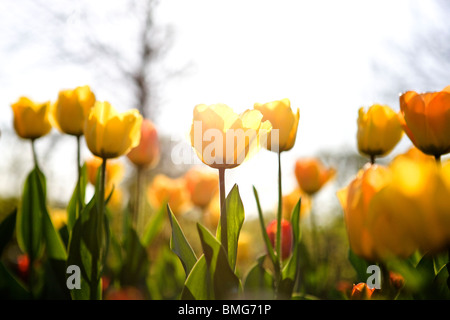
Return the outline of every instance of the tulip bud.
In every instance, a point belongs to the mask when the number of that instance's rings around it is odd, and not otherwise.
[[[312,158],[313,159],[298,159],[295,164],[295,174],[300,188],[305,192],[310,195],[312,195],[319,191],[330,179],[334,177],[336,170],[333,168],[326,169],[320,161],[320,160]]]
[[[354,284],[352,291],[350,299],[353,300],[370,300],[375,290],[375,288],[370,289],[367,285],[366,283],[359,283],[355,285]]]
[[[289,221],[282,219],[281,222],[281,249],[282,253],[281,256],[283,260],[289,257],[292,251],[292,244],[293,240],[292,227]],[[277,220],[273,220],[267,227],[266,230],[273,248],[276,250],[276,244],[277,224]]]
[[[50,132],[52,127],[49,119],[50,107],[50,102],[42,103],[36,103],[25,97],[21,97],[17,102],[11,105],[14,116],[14,129],[20,138],[33,140],[44,136]]]
[[[27,254],[22,254],[17,257],[17,270],[19,275],[22,280],[27,281],[29,273],[30,267],[30,262],[29,258]]]
[[[160,155],[158,136],[157,130],[151,121],[145,118],[142,123],[141,130],[141,137],[139,145],[132,149],[127,155],[128,159],[135,165],[139,167],[152,168],[158,163]]]

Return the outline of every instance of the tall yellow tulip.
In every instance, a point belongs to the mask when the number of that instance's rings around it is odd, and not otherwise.
[[[399,142],[403,134],[403,132],[399,118],[397,113],[392,110],[389,106],[376,104],[370,107],[366,113],[363,108],[360,108],[357,122],[358,126],[357,137],[358,149],[361,154],[369,156],[373,162],[375,157],[387,155]]]
[[[400,96],[400,106],[404,129],[406,133],[415,146],[423,152],[429,155],[435,156],[437,158],[450,152],[450,86],[448,86],[441,91],[437,92],[418,93],[414,91],[408,91]]]
[[[299,120],[300,114],[299,109],[294,113],[291,107],[289,99],[281,99],[283,100],[269,102],[264,104],[259,103],[255,103],[254,109],[259,110],[263,115],[263,121],[269,120],[272,125],[272,130],[268,137],[266,148],[271,151],[278,152],[287,151],[291,149],[295,144]],[[278,130],[278,136],[274,135],[274,130]]]
[[[108,102],[101,102],[97,101],[91,110],[85,122],[84,132],[87,145],[90,151],[95,155],[104,159],[115,158],[125,154],[138,145],[140,140],[142,119],[143,119],[138,110],[134,109],[119,114]]]
[[[70,135],[79,136],[83,135],[85,119],[88,115],[91,108],[93,107],[96,100],[94,93],[91,91],[89,86],[85,86],[81,87],[78,87],[74,89],[61,90],[59,93],[57,102],[53,106],[52,114],[55,127],[56,127],[62,132]]]
[[[21,138],[26,139],[34,140],[43,136],[44,136],[50,132],[52,127],[49,119],[50,107],[50,102],[41,103],[37,103],[26,97],[20,97],[18,101],[11,105],[14,117],[13,123],[15,131]]]

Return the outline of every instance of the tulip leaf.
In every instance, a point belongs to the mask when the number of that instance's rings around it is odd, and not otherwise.
[[[78,180],[72,195],[67,207],[67,211],[68,217],[67,226],[70,233],[82,209],[85,205],[85,194],[87,183],[87,168],[85,163],[81,169],[81,175],[79,181]]]
[[[264,267],[264,262],[267,256],[265,255],[257,259],[256,263],[250,270],[247,275],[245,279],[244,286],[245,299],[265,299],[263,300],[273,299],[274,295],[274,281],[273,277]]]
[[[282,271],[282,279],[279,286],[278,291],[278,298],[286,299],[290,299],[292,295],[297,277],[298,277],[300,260],[300,250],[301,248],[300,243],[301,239],[300,224],[300,218],[301,198],[300,198],[293,210],[291,217],[291,221],[293,236],[293,247],[292,254]]]
[[[172,230],[172,235],[170,241],[170,247],[173,252],[179,257],[182,264],[184,268],[186,273],[186,277],[189,275],[192,269],[197,262],[197,258],[191,246],[187,240],[175,216],[172,212],[169,205],[167,205],[167,210]]]
[[[203,226],[197,222],[197,228],[199,233],[202,246],[211,278],[214,290],[214,299],[229,299],[236,296],[239,292],[241,288],[241,284],[239,278],[234,273],[227,261],[227,257],[224,249],[220,242]]]
[[[166,205],[163,205],[150,219],[150,220],[147,225],[143,235],[142,242],[145,247],[148,247],[155,238],[159,233],[163,224],[166,209]]]
[[[0,224],[0,256],[1,256],[4,249],[8,244],[13,236],[16,225],[17,209],[13,209],[15,210],[5,218]]]
[[[149,261],[146,249],[142,243],[134,227],[130,224],[126,237],[125,237],[123,246],[124,252],[124,257],[120,277],[122,287],[123,286],[129,286],[127,285],[135,286],[145,281],[146,276],[148,272],[149,266]]]
[[[227,232],[228,236],[227,254],[229,263],[232,269],[235,269],[237,253],[238,242],[239,234],[243,224],[245,217],[244,209],[242,201],[239,194],[239,190],[237,185],[234,186],[228,195],[226,199]],[[217,230],[216,238],[221,240],[221,223],[219,219],[219,224]]]
[[[364,259],[358,256],[349,248],[348,255],[348,259],[351,264],[356,272],[357,282],[366,282],[368,277],[367,270],[370,264]]]
[[[191,270],[187,278],[181,294],[181,300],[210,300],[214,298],[213,294],[213,290],[211,282],[210,275],[205,255],[202,255],[194,265]]]
[[[24,300],[30,298],[30,293],[26,290],[24,286],[6,267],[1,261],[0,263],[0,299],[5,299]]]
[[[259,220],[264,242],[270,259],[275,268],[279,268],[279,266],[277,262],[277,258],[274,252],[274,249],[270,241],[269,237],[267,233],[265,224],[263,214],[260,203],[258,193],[255,187],[253,185],[253,190],[255,198],[257,204],[258,214]]]
[[[434,293],[435,293],[437,299],[447,300],[450,299],[450,272],[449,274],[450,266],[450,261],[448,264],[443,266],[438,272],[433,282]]]

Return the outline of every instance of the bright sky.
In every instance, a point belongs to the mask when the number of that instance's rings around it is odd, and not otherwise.
[[[188,134],[191,123],[193,107],[197,104],[225,103],[239,112],[252,107],[255,102],[267,102],[289,97],[293,108],[300,108],[300,120],[296,145],[290,152],[283,154],[283,167],[284,190],[288,193],[295,185],[293,170],[294,160],[301,156],[311,156],[321,150],[337,150],[346,146],[356,151],[356,120],[358,108],[376,103],[389,103],[394,110],[398,110],[398,92],[392,92],[390,101],[380,101],[380,84],[388,81],[382,73],[374,74],[370,64],[375,60],[390,61],[392,44],[408,43],[415,22],[409,8],[418,8],[424,17],[432,17],[434,13],[431,1],[405,0],[351,0],[279,1],[247,0],[243,1],[181,0],[161,0],[155,16],[157,25],[169,25],[173,31],[173,44],[163,61],[165,68],[173,70],[187,64],[191,66],[186,74],[168,81],[159,93],[161,112],[156,120],[160,131],[181,140]],[[119,92],[115,95],[98,83],[91,71],[72,65],[51,67],[40,65],[40,58],[48,54],[45,39],[31,46],[18,45],[16,53],[6,52],[5,39],[0,41],[0,56],[3,57],[0,102],[3,106],[0,125],[11,126],[12,116],[9,105],[21,95],[27,95],[37,100],[54,100],[60,89],[91,83],[100,100],[108,100],[120,110],[127,110],[129,102]],[[238,182],[248,212],[255,209],[251,186],[255,185],[259,189],[264,208],[273,208],[276,198],[276,155],[263,150],[256,158],[227,173],[227,188]],[[108,10],[120,10],[122,1],[95,1],[90,4],[99,16],[97,28],[113,41],[129,45],[128,26],[121,21],[110,18]],[[10,28],[19,23],[23,8],[14,1],[0,2],[0,28]],[[74,36],[80,26],[77,22],[77,7],[66,9],[74,12],[67,23],[65,36]]]

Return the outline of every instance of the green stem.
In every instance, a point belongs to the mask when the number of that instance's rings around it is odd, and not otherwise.
[[[227,218],[226,208],[225,187],[225,168],[219,168],[219,181],[220,203],[220,215],[221,233],[220,231],[221,237],[221,241],[222,245],[224,248],[227,255],[228,257],[228,241]]]
[[[141,218],[141,194],[142,178],[142,174],[143,172],[142,167],[138,166],[137,168],[136,177],[136,193],[135,204],[133,222],[135,226],[136,230],[140,229],[140,224],[142,223]]]
[[[375,156],[374,155],[370,155],[370,161],[372,165],[375,164]]]
[[[281,152],[278,152],[278,202],[277,223],[276,244],[276,253],[278,261],[278,263],[281,267],[282,260],[281,241],[281,234],[282,206],[282,187],[281,166]]]
[[[39,165],[36,151],[35,144],[35,140],[33,140],[35,139],[31,140],[32,151],[34,163],[36,168],[39,168]]]
[[[82,176],[81,167],[81,141],[80,136],[77,136],[77,160],[78,180],[78,196],[77,194],[78,200],[78,212],[76,213],[80,213],[84,205],[84,199],[82,199],[81,186],[81,174]]]

